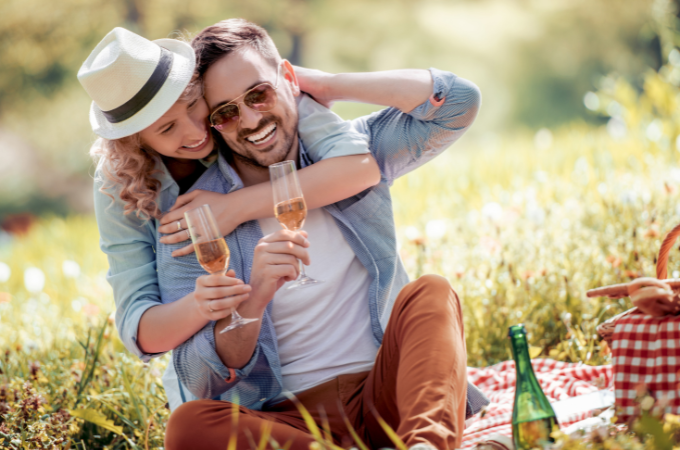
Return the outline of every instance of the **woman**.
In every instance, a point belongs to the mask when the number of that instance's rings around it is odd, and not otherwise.
[[[95,210],[101,237],[101,248],[108,256],[110,268],[107,278],[113,288],[116,305],[116,321],[120,336],[127,348],[145,361],[175,348],[211,321],[226,317],[234,307],[247,300],[250,287],[232,277],[198,277],[194,292],[172,303],[162,305],[155,266],[155,249],[162,212],[170,210],[179,195],[187,191],[204,172],[217,169],[215,163],[217,145],[208,125],[208,109],[194,76],[195,58],[190,46],[178,40],[163,39],[152,42],[122,28],[116,28],[99,43],[80,69],[77,77],[93,100],[89,116],[93,131],[101,137],[90,152],[99,159],[95,185]],[[354,195],[379,182],[380,174],[375,161],[369,156],[366,141],[334,114],[304,96],[299,103],[299,135],[312,159],[326,153],[330,144],[333,156],[352,155],[321,162],[300,171],[299,176],[309,209],[314,209]],[[242,222],[274,215],[270,186],[258,185],[224,195],[215,201],[222,207],[218,219],[222,233],[226,235]],[[188,239],[186,224],[181,220],[173,223],[178,232],[163,238],[164,242],[175,243]],[[177,388],[167,384],[168,377],[163,377],[171,406],[176,407],[181,402],[172,394]],[[320,113],[329,117],[321,131],[318,127]],[[305,119],[313,114],[315,119],[311,124]]]

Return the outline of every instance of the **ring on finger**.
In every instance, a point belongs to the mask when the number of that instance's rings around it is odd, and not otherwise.
[[[181,225],[181,221],[179,220],[178,219],[177,224],[178,231],[181,231],[182,229]]]

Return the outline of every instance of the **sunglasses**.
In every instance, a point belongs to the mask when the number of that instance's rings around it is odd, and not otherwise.
[[[210,115],[209,120],[212,127],[222,132],[231,132],[237,129],[240,118],[240,103],[255,111],[262,112],[266,112],[270,111],[276,106],[277,100],[276,90],[278,87],[279,75],[280,69],[277,73],[276,85],[266,82],[257,85],[235,99],[225,104],[218,106]]]

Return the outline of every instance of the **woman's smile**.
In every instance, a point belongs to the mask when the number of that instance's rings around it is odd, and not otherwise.
[[[198,142],[193,145],[185,145],[181,147],[182,150],[192,152],[197,152],[202,151],[209,141],[209,132],[206,130],[205,134],[201,141]]]

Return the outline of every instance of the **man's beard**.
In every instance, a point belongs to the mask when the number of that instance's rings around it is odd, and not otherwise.
[[[238,141],[246,141],[245,137],[254,134],[268,126],[273,122],[277,123],[276,133],[278,134],[276,143],[277,149],[266,150],[262,151],[252,150],[239,143],[234,145],[224,140],[227,144],[228,148],[221,148],[221,151],[228,151],[230,155],[222,154],[229,159],[228,156],[246,165],[261,169],[268,169],[268,166],[285,160],[292,150],[295,142],[295,130],[288,130],[284,129],[284,125],[274,117],[268,117],[262,119],[256,128],[251,130],[239,130],[238,137]],[[273,160],[264,162],[262,158],[257,157],[261,156],[273,158]]]

